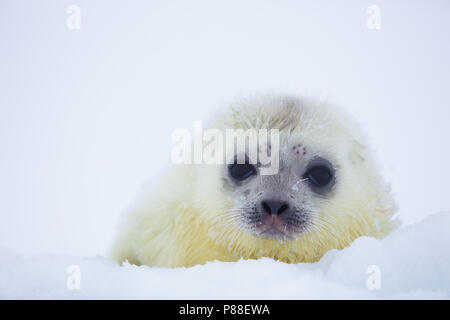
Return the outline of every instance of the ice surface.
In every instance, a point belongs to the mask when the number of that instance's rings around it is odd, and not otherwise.
[[[421,222],[403,227],[382,240],[364,237],[358,239],[347,249],[330,251],[317,263],[287,264],[267,259],[240,261],[232,263],[214,262],[190,268],[165,269],[126,264],[122,266],[104,257],[41,256],[25,260],[16,254],[5,249],[0,249],[0,298],[63,299],[127,298],[144,299],[213,299],[217,298],[258,299],[321,299],[352,298],[375,299],[381,298],[394,299],[401,298],[448,299],[450,295],[450,248],[450,213],[441,213],[430,216]],[[71,275],[66,274],[67,268],[73,265],[80,266],[80,290],[69,290],[66,284]],[[370,265],[379,269],[380,289],[369,289],[366,282],[374,276]]]

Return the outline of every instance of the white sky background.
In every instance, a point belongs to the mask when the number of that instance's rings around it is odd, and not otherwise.
[[[450,210],[450,149],[448,139],[450,135],[450,1],[274,1],[197,1],[56,1],[34,1],[0,0],[0,245],[27,256],[41,253],[104,254],[110,244],[119,215],[131,203],[136,191],[168,162],[172,145],[170,135],[175,128],[192,128],[193,120],[208,119],[213,110],[233,99],[237,94],[268,90],[314,94],[340,104],[364,124],[387,179],[391,183],[405,224],[415,222],[432,213]],[[81,7],[81,31],[69,31],[66,25],[66,9],[71,3]],[[381,7],[381,30],[368,30],[366,8],[374,3]]]

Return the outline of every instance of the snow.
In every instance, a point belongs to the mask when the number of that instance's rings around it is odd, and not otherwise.
[[[448,299],[450,295],[450,251],[448,245],[450,241],[450,212],[433,215],[418,223],[401,228],[382,240],[365,237],[359,238],[347,249],[330,251],[317,263],[286,264],[266,258],[228,263],[215,261],[199,266],[172,269],[129,265],[119,266],[116,262],[104,257],[41,256],[25,260],[16,254],[4,249],[0,250],[0,298],[55,299],[104,299],[108,298],[129,299],[293,299],[420,299]],[[80,271],[80,289],[68,290],[67,282],[71,275],[65,272],[71,266],[78,266]],[[373,270],[379,270],[379,287],[374,288],[366,283],[373,277]]]

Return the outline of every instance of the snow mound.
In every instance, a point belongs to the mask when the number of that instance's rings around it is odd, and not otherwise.
[[[122,266],[111,260],[100,256],[87,258],[60,256],[42,256],[27,260],[5,249],[0,249],[0,299],[22,298],[31,299],[214,299],[347,299],[355,298],[366,299],[419,299],[448,299],[450,295],[450,212],[433,215],[419,223],[401,228],[382,240],[364,237],[358,239],[347,249],[330,251],[317,263],[287,264],[267,259],[240,261],[232,263],[214,262],[190,268],[164,269],[126,264]]]

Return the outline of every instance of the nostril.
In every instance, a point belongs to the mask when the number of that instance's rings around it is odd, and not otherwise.
[[[281,214],[282,213],[288,209],[288,205],[287,204],[283,204],[278,210],[277,214]]]
[[[279,215],[288,210],[289,206],[286,202],[277,201],[273,200],[267,200],[262,202],[262,207],[265,212],[269,214],[274,214]]]
[[[264,201],[262,204],[264,211],[265,211],[269,214],[271,214],[271,207],[267,204],[268,203]]]

